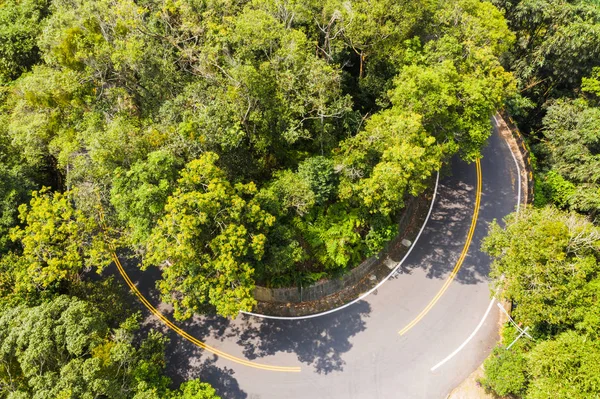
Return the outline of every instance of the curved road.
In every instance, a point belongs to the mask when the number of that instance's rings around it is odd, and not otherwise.
[[[476,165],[456,160],[443,172],[431,216],[413,250],[396,274],[377,291],[360,302],[332,314],[305,320],[270,320],[244,315],[232,320],[215,317],[200,317],[179,326],[190,335],[218,350],[250,362],[243,365],[203,350],[170,331],[171,341],[168,350],[168,367],[175,379],[198,377],[214,386],[223,398],[261,399],[276,398],[443,398],[481,364],[497,341],[498,308],[491,305],[488,278],[490,259],[478,250],[492,219],[501,219],[517,206],[518,170],[507,144],[495,129],[481,159],[481,191],[479,211],[474,231],[469,234],[475,210],[477,187]],[[468,235],[472,236],[472,242],[460,269],[438,301],[415,323],[411,324],[442,289],[460,257]],[[157,303],[156,293],[151,290],[155,276],[125,267],[149,302]],[[148,325],[163,326],[150,315],[147,321]],[[255,363],[275,367],[271,370],[255,367]],[[159,304],[159,310],[168,315],[170,308]],[[296,369],[278,370],[278,366],[300,367]],[[453,352],[454,356],[440,363]]]

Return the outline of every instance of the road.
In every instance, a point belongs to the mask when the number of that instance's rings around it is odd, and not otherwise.
[[[212,384],[223,398],[247,399],[293,398],[443,398],[481,364],[498,340],[498,308],[491,305],[488,275],[490,259],[478,250],[491,220],[502,218],[517,208],[518,170],[507,145],[495,129],[481,159],[481,188],[480,205],[473,233],[469,234],[475,213],[477,186],[476,166],[456,159],[443,171],[430,218],[413,250],[395,275],[375,292],[360,302],[332,314],[306,320],[271,320],[242,315],[234,320],[204,316],[178,325],[189,334],[217,350],[227,353],[234,361],[202,349],[170,331],[171,341],[168,348],[168,368],[176,381],[196,377]],[[156,293],[151,290],[153,275],[126,268],[150,303],[157,303]],[[468,235],[473,239],[460,269],[440,297],[439,294],[462,254]],[[159,321],[149,316],[148,323],[161,327]],[[169,313],[168,306],[158,305],[160,312]],[[440,298],[422,315],[436,295]],[[272,370],[263,369],[260,365],[275,366]],[[453,352],[454,356],[440,364]],[[294,369],[278,369],[278,365]],[[418,322],[410,324],[420,314]]]

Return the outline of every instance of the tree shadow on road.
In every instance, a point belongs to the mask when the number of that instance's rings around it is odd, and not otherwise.
[[[402,278],[402,274],[412,274],[416,268],[426,271],[426,277],[430,279],[445,279],[450,275],[459,257],[469,230],[475,201],[476,179],[474,166],[467,165],[458,159],[454,159],[451,166],[440,182],[435,203],[431,215],[421,236],[415,244],[417,246],[402,265],[398,269],[392,278]],[[402,259],[392,253],[390,257],[394,262],[398,262]]]
[[[167,349],[168,358],[167,367],[167,373],[173,381],[174,386],[178,386],[182,383],[191,379],[199,378],[203,382],[210,383],[222,399],[245,399],[249,395],[241,389],[238,382],[234,377],[235,372],[232,368],[226,367],[220,367],[216,365],[217,357],[193,345],[189,342],[178,339],[171,339]]]
[[[508,147],[501,136],[494,133],[489,139],[488,146],[484,148],[481,163],[483,176],[481,201],[478,221],[469,252],[461,268],[456,277],[457,281],[464,284],[474,284],[489,280],[491,258],[481,251],[481,243],[486,236],[491,222],[496,219],[503,226],[502,219],[516,209],[518,185],[517,170]]]
[[[186,381],[197,378],[204,382],[208,382],[216,389],[219,396],[224,399],[244,399],[248,397],[247,393],[240,389],[239,384],[235,377],[235,371],[228,367],[220,367],[216,365],[217,356],[198,347],[180,336],[175,332],[167,327],[144,307],[138,298],[131,294],[130,298],[134,309],[141,312],[145,318],[142,324],[142,335],[146,334],[152,329],[163,332],[169,339],[166,349],[166,374],[172,379],[174,388]],[[122,256],[121,261],[127,273],[142,294],[164,315],[174,322],[171,306],[160,302],[160,297],[154,283],[160,278],[160,271],[154,267],[144,271],[139,270],[136,260]],[[232,320],[214,315],[195,316],[192,320],[174,323],[182,329],[201,341],[209,337],[216,338],[222,340],[236,336],[238,330],[232,325]],[[115,267],[110,267],[106,274],[112,275],[128,289]]]
[[[345,362],[342,356],[352,348],[351,338],[366,329],[365,317],[369,315],[371,308],[367,302],[360,301],[352,306],[324,317],[299,320],[281,320],[261,319],[251,316],[242,316],[241,334],[237,343],[244,348],[244,355],[251,360],[283,352],[295,354],[299,361],[313,367],[318,374],[326,374],[344,369]]]
[[[425,270],[427,278],[445,279],[449,277],[456,264],[463,249],[472,220],[475,202],[476,180],[476,169],[474,164],[467,164],[455,156],[441,181],[432,214],[413,252],[392,278],[402,278],[402,274],[412,274],[414,270],[419,268]],[[454,280],[462,284],[478,284],[489,280],[490,258],[480,251],[482,241],[487,234],[488,228],[492,220],[497,219],[500,223],[502,218],[513,211],[516,204],[516,170],[508,148],[501,137],[495,134],[490,137],[488,146],[483,150],[483,157],[481,161],[483,175],[481,201],[477,223],[468,252]],[[395,259],[391,253],[392,260],[397,262],[401,259]]]
[[[352,306],[327,316],[301,320],[272,320],[243,315],[234,320],[211,314],[196,316],[189,321],[175,323],[189,334],[201,341],[209,343],[229,341],[238,344],[244,358],[254,360],[283,353],[290,353],[296,356],[299,361],[311,367],[320,375],[344,370],[345,362],[342,356],[352,348],[351,338],[366,329],[366,319],[371,311],[370,305],[363,300]],[[196,377],[212,384],[223,398],[247,398],[246,393],[240,390],[232,369],[216,367],[216,357],[182,338],[146,311],[145,329],[153,328],[166,333],[170,340],[167,350],[168,375],[177,383]],[[138,269],[134,262],[123,262],[127,272],[142,293],[146,297],[166,316],[173,321],[172,308],[168,305],[159,303],[154,281],[159,278],[159,271],[151,269],[143,272]]]

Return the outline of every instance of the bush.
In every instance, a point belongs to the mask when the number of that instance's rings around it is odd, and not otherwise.
[[[501,347],[497,347],[484,363],[485,377],[481,382],[485,388],[492,391],[501,396],[510,395],[520,395],[524,393],[527,387],[528,380],[527,371],[527,363],[526,359],[522,353],[516,349],[507,350]]]

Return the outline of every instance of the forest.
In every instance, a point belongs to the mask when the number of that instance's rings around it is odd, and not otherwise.
[[[157,285],[162,301],[173,305],[176,320],[207,311],[230,317],[255,306],[252,291],[257,283],[277,288],[339,275],[380,250],[397,232],[397,219],[407,198],[423,193],[444,161],[457,154],[469,162],[477,158],[491,131],[490,117],[515,91],[515,81],[498,60],[515,39],[500,11],[490,3],[476,0],[424,1],[138,0],[4,0],[0,1],[0,382],[2,398],[216,398],[212,387],[194,379],[176,388],[164,374],[166,337],[141,327],[141,315],[126,304],[135,303],[118,281],[106,275],[114,248],[119,256],[160,272]]]
[[[490,134],[490,116],[514,90],[514,81],[498,60],[514,39],[500,11],[491,4],[474,0],[409,2],[385,1],[372,2],[188,1],[12,1],[3,4],[0,135],[2,146],[2,266],[10,296],[17,298],[59,291],[91,270],[100,272],[111,263],[109,246],[115,245],[120,255],[138,259],[141,268],[159,268],[162,276],[157,283],[164,301],[174,304],[176,317],[184,320],[208,304],[227,317],[252,308],[255,283],[276,287],[338,275],[376,252],[397,233],[397,216],[408,197],[421,194],[443,162],[456,154],[472,162]]]
[[[502,288],[500,296],[513,304],[513,317],[523,328],[528,327],[533,339],[522,338],[509,350],[504,349],[519,335],[514,327],[507,325],[502,332],[502,343],[486,361],[483,385],[500,396],[530,398],[594,398],[600,396],[600,203],[600,3],[596,1],[527,0],[523,1],[495,0],[494,4],[502,10],[517,40],[503,58],[503,65],[516,77],[518,93],[507,101],[506,106],[524,133],[532,152],[535,171],[534,206],[507,218],[505,230],[493,224],[482,248],[493,257],[492,272],[496,288]]]
[[[515,117],[535,155],[536,206],[508,219],[506,231],[494,225],[483,247],[495,258],[493,274],[505,277],[505,298],[516,303],[515,318],[532,327],[536,342],[520,341],[512,353],[497,349],[487,362],[484,385],[499,394],[537,398],[556,391],[563,397],[592,397],[600,391],[598,364],[600,233],[593,221],[600,208],[600,4],[593,0],[445,0],[0,0],[0,379],[0,398],[136,398],[209,399],[218,396],[208,384],[193,379],[175,387],[165,373],[167,340],[161,333],[145,329],[123,284],[107,274],[113,250],[143,268],[159,270],[157,286],[162,301],[172,305],[178,321],[206,311],[232,317],[255,306],[254,286],[283,287],[338,276],[375,254],[397,233],[397,221],[407,199],[424,193],[443,164],[455,156],[474,162],[491,132],[490,116],[503,107]],[[527,243],[515,238],[524,232],[531,234]],[[556,271],[552,280],[544,280],[548,270]],[[578,310],[560,314],[566,305]]]

